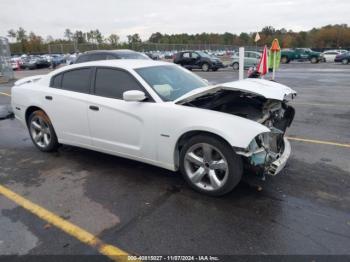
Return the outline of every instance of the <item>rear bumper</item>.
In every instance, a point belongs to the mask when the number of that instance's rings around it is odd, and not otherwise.
[[[277,175],[285,166],[291,154],[291,146],[287,138],[284,138],[284,150],[281,156],[277,159],[271,163],[267,170],[267,174],[273,176]]]

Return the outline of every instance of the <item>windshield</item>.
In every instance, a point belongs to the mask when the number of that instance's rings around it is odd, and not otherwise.
[[[141,68],[135,70],[155,91],[164,101],[173,101],[185,94],[195,89],[202,87],[209,86],[206,82],[199,77],[192,73],[186,70],[174,65],[167,65],[163,66],[157,66]]]
[[[204,52],[200,51],[196,51],[199,55],[203,57],[212,58],[210,55]]]
[[[122,59],[140,59],[149,60],[151,59],[147,56],[143,54],[135,52],[122,52],[118,53],[118,56]]]

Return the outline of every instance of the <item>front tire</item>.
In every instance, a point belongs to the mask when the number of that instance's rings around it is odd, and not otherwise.
[[[207,72],[209,71],[210,67],[208,63],[203,63],[201,67],[202,69],[202,71]]]
[[[343,59],[342,61],[342,65],[343,64],[345,65],[349,63],[349,60],[347,59]]]
[[[284,64],[286,64],[290,62],[288,58],[289,57],[283,56],[281,59],[281,63]]]
[[[314,64],[318,62],[318,59],[316,57],[312,57],[310,61],[311,61],[312,64]]]
[[[53,127],[49,118],[42,110],[39,110],[32,112],[28,119],[28,127],[31,139],[36,147],[40,150],[44,152],[51,152],[57,149],[59,145],[57,137]]]
[[[240,63],[236,62],[234,64],[233,62],[232,68],[233,66],[233,70],[236,70],[234,71],[239,70],[239,64]]]
[[[195,190],[202,193],[213,196],[220,196],[232,191],[235,186],[240,182],[243,173],[242,160],[234,151],[231,146],[221,139],[208,135],[199,135],[193,137],[188,140],[181,150],[180,155],[180,170],[188,184]]]

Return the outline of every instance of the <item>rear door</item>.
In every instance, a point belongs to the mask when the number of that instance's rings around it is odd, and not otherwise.
[[[46,112],[50,118],[54,127],[60,142],[64,142],[68,144],[81,145],[91,145],[90,135],[87,115],[88,101],[90,96],[92,68],[88,67],[66,71],[55,76],[51,80],[50,87],[43,98]]]

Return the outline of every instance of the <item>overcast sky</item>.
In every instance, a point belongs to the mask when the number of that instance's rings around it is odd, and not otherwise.
[[[252,32],[262,29],[265,25],[271,25],[275,27],[296,30],[305,30],[330,24],[343,23],[350,24],[350,0],[243,0],[239,1],[231,0],[55,0],[0,0],[0,35],[6,36],[9,29],[16,29],[21,26],[28,32],[32,31],[45,37],[50,35],[56,38],[62,38],[65,28],[86,31],[92,29],[99,29],[105,36],[113,33],[118,34],[124,41],[127,34],[139,33],[143,40],[147,39],[152,32],[170,33],[233,32],[231,33]]]

